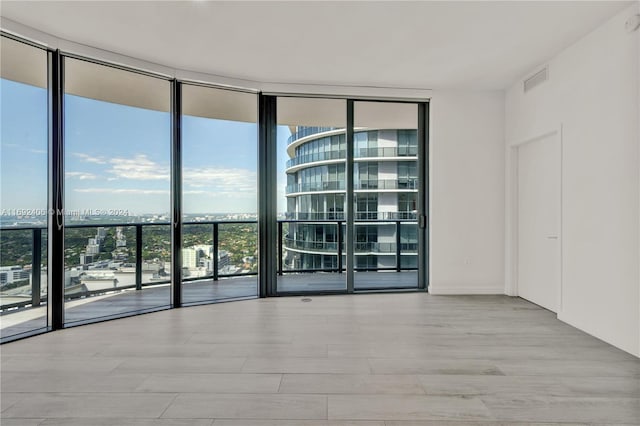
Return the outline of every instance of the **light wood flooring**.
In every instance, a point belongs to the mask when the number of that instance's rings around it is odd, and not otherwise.
[[[191,425],[240,426],[376,426],[594,424],[640,425],[640,360],[557,320],[554,314],[521,299],[504,296],[437,296],[421,293],[314,296],[306,303],[299,297],[259,299],[175,309],[62,330],[1,345],[1,426],[31,425],[98,426],[184,426]]]

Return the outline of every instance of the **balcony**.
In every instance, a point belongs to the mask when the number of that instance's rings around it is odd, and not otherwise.
[[[298,126],[298,131],[289,136],[287,143],[289,145],[299,139],[316,134],[321,133],[327,132],[340,129],[335,127],[323,127],[315,126],[306,127]]]
[[[354,189],[357,190],[418,190],[418,179],[414,178],[401,178],[399,179],[368,180],[356,180],[354,184]]]
[[[369,148],[359,148],[355,149],[354,156],[356,158],[367,158],[390,157],[417,157],[417,146],[402,146],[400,147],[391,147]]]
[[[360,148],[355,150],[354,155],[354,159],[369,158],[394,158],[403,157],[416,158],[417,154],[417,146],[409,146],[407,147],[393,147],[371,148]],[[302,164],[312,163],[335,160],[344,160],[346,157],[346,150],[333,150],[329,151],[300,155],[295,157],[287,161],[286,168],[289,169]]]
[[[105,228],[108,235],[114,235],[117,228],[130,237],[126,244],[132,243],[129,257],[122,256],[120,260],[102,259],[83,265],[67,265],[65,272],[75,271],[76,276],[65,285],[65,320],[67,324],[81,323],[89,320],[170,308],[170,270],[163,270],[170,258],[170,243],[167,237],[170,232],[170,223],[110,223],[106,224],[79,224],[67,225],[68,233],[86,231],[82,238],[98,228]],[[345,279],[339,277],[344,270],[344,220],[342,212],[298,215],[309,220],[278,220],[278,252],[277,273],[287,279],[283,291],[306,291],[310,285],[309,274],[327,272],[337,272],[338,276],[320,274],[311,279],[338,287]],[[226,237],[231,227],[244,227],[249,240],[241,243],[249,246],[248,251],[258,250],[254,235],[257,221],[209,221],[184,223],[183,236],[191,236],[191,242],[211,247],[210,268],[203,266],[194,270],[183,269],[182,292],[185,304],[256,297],[257,293],[257,272],[251,268],[241,269],[224,262],[221,254],[229,244],[240,244]],[[30,246],[21,258],[30,259],[29,263],[21,266],[27,277],[12,285],[2,285],[0,311],[3,337],[37,329],[46,325],[47,283],[45,229],[38,227],[5,227],[0,230],[8,240],[15,233],[22,233],[23,240],[30,240]],[[415,272],[415,268],[404,265],[402,260],[409,256],[415,256],[418,246],[414,243],[400,243],[397,239],[395,243],[355,243],[355,255],[377,254],[396,255],[395,267],[356,269],[362,273],[373,273],[368,279],[373,287],[388,285],[390,275],[378,276],[373,271],[401,272],[408,271]],[[289,249],[336,255],[336,268],[295,269],[287,265],[284,260]],[[338,228],[336,242],[308,242],[295,240],[289,237],[291,225],[328,223]],[[379,216],[386,219],[377,221],[382,225],[395,226],[398,237],[401,226],[415,226],[415,212],[400,213],[380,212]],[[149,259],[147,253],[152,249],[165,255],[159,259]],[[115,251],[103,255],[116,256]],[[374,219],[367,217],[367,225]],[[155,244],[166,247],[150,247]]]
[[[409,190],[414,191],[418,189],[418,179],[410,178],[402,179],[362,180],[357,180],[354,184],[354,190],[359,191],[376,190],[374,191],[387,190]],[[291,195],[299,193],[328,191],[333,192],[341,192],[345,191],[345,180],[337,180],[335,181],[330,181],[294,184],[286,186],[286,194]]]
[[[417,221],[417,213],[414,211],[389,212],[385,211],[365,212],[357,211],[355,214],[355,220],[373,220],[394,221],[398,220],[407,221]],[[286,213],[285,218],[289,221],[345,221],[345,213],[342,211],[337,211],[335,212],[302,212]]]
[[[305,192],[334,191],[332,192],[341,191],[345,191],[345,180],[337,180],[335,181],[330,181],[318,182],[306,183],[287,185],[286,190],[286,194],[291,194]]]
[[[328,151],[309,154],[297,156],[291,159],[286,162],[286,168],[289,169],[296,166],[301,164],[312,163],[323,161],[338,160],[345,160],[346,156],[346,150],[336,150],[334,151]]]

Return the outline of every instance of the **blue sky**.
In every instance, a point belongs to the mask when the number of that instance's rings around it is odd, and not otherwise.
[[[169,211],[170,118],[168,113],[109,103],[70,95],[65,95],[65,206],[67,210],[86,209],[127,209],[131,214],[150,213],[165,213]],[[184,116],[183,121],[183,197],[185,213],[255,213],[257,209],[257,124]],[[47,136],[46,109],[46,90],[5,80],[0,80],[0,164],[1,168],[0,201],[3,209],[46,209]],[[286,141],[290,133],[287,127],[278,127],[279,168],[279,212],[284,210],[284,169]]]

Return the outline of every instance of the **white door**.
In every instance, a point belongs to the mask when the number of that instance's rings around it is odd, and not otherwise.
[[[554,312],[558,310],[560,278],[560,156],[558,136],[555,134],[540,140],[524,144],[518,148],[518,292],[519,296]]]

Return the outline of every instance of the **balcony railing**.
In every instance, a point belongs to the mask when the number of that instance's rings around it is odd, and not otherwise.
[[[299,129],[288,138],[287,144],[291,144],[297,140],[314,134],[322,133],[334,130],[338,130],[340,128],[332,127],[322,127],[318,126],[314,127],[313,126],[307,127],[301,127],[303,126],[297,128]]]
[[[143,230],[149,230],[153,227],[165,227],[168,236],[170,229],[170,224],[165,222],[152,222],[148,223],[135,223],[69,224],[64,227],[70,230],[97,228],[135,228],[135,260],[127,259],[118,261],[123,268],[133,268],[135,272],[134,284],[126,285],[118,285],[112,288],[93,290],[83,290],[79,283],[65,288],[65,300],[71,300],[116,291],[131,289],[140,290],[145,287],[171,283],[166,274],[166,280],[161,277],[147,282],[143,282]],[[12,303],[0,303],[0,311],[15,308],[20,308],[30,305],[34,307],[39,306],[47,300],[41,300],[42,250],[41,244],[43,231],[47,228],[37,227],[2,227],[0,232],[4,233],[32,231],[31,255],[31,283],[29,291],[20,294],[32,294],[30,299]],[[249,224],[256,225],[257,221],[207,221],[183,222],[184,229],[193,226],[201,226],[210,227],[208,233],[212,242],[212,253],[211,260],[213,265],[211,273],[206,274],[195,277],[183,277],[183,281],[191,281],[210,278],[216,280],[222,277],[230,277],[256,275],[256,272],[227,273],[219,264],[219,252],[220,226]],[[113,271],[108,266],[109,261],[91,262],[92,269],[87,271],[100,275],[105,272]],[[83,264],[67,265],[72,268],[84,268]]]
[[[345,180],[337,180],[335,181],[330,181],[318,182],[295,184],[291,185],[287,185],[286,190],[287,194],[302,192],[330,191],[345,191]]]
[[[333,160],[345,160],[346,156],[346,150],[336,150],[334,151],[328,151],[308,154],[296,156],[296,157],[287,161],[286,167],[289,168],[302,164],[310,163],[315,162]]]
[[[418,179],[405,178],[407,179],[399,178],[401,179],[367,180],[355,180],[354,187],[355,190],[418,190]],[[286,187],[286,194],[291,194],[303,192],[336,191],[345,191],[345,180],[337,180],[335,181],[329,181],[293,184]]]
[[[300,214],[294,215],[300,217],[314,215],[306,220],[288,219],[278,221],[278,265],[277,272],[280,276],[284,273],[327,271],[343,272],[344,232],[345,221],[342,212],[334,213]],[[65,288],[65,301],[130,289],[141,290],[146,287],[169,283],[170,279],[157,279],[147,282],[143,282],[143,231],[152,227],[165,227],[169,233],[170,223],[152,223],[128,223],[80,224],[66,225],[67,229],[116,228],[135,228],[135,252],[133,262],[129,258],[121,262],[121,266],[135,268],[135,279],[133,284],[98,290],[75,290],[71,292],[69,287]],[[401,226],[416,226],[415,212],[376,212],[376,217],[370,217],[372,212],[367,212],[365,217],[356,215],[356,219],[365,219],[368,223],[373,221],[381,225],[395,226],[396,241],[392,243],[364,242],[355,242],[355,254],[380,253],[396,255],[396,268],[370,268],[367,270],[379,270],[390,269],[398,271],[416,269],[409,267],[401,267],[401,256],[405,254],[414,255],[417,251],[417,244],[401,242]],[[46,229],[42,227],[5,227],[0,229],[3,234],[22,231],[31,233],[31,255],[30,270],[31,277],[28,291],[21,292],[25,300],[11,303],[0,302],[0,311],[30,306],[36,307],[46,303],[47,299],[43,297],[41,280],[43,257],[42,239]],[[184,277],[182,282],[206,279],[212,279],[216,282],[219,278],[254,275],[258,272],[239,272],[225,273],[223,267],[219,264],[220,244],[220,227],[235,225],[257,225],[257,221],[246,221],[219,221],[185,222],[183,227],[198,226],[210,227],[207,232],[212,243],[212,270],[210,274],[194,277]],[[323,255],[337,255],[337,268],[330,270],[326,269],[300,270],[285,268],[283,264],[284,252],[287,248],[302,250],[321,251]],[[318,224],[318,222],[336,225],[336,242],[303,241],[294,239],[289,236],[291,225],[302,224]],[[102,267],[90,270],[96,273],[110,271],[107,260]],[[74,269],[84,265],[73,265]]]
[[[354,190],[369,190],[373,189],[378,190],[382,190],[405,189],[414,190],[418,189],[418,179],[405,178],[407,179],[400,178],[400,179],[369,180],[356,180],[354,183]]]
[[[354,158],[378,158],[413,157],[417,156],[417,146],[409,146],[407,147],[393,147],[371,148],[357,148],[354,153]],[[319,152],[315,153],[300,155],[287,161],[286,168],[290,168],[302,164],[333,160],[344,160],[346,157],[346,150],[333,150],[331,151]]]
[[[399,147],[391,147],[369,148],[356,148],[354,154],[354,158],[379,157],[413,157],[417,156],[417,146],[403,146]]]
[[[370,219],[374,220],[393,221],[399,220],[408,221],[413,221],[417,220],[417,213],[413,211],[387,212],[385,211],[365,212],[357,211],[355,214],[355,220],[366,220]],[[342,211],[337,211],[333,212],[302,212],[286,213],[285,216],[286,220],[313,221],[328,221],[345,220],[345,213]]]
[[[314,272],[318,271],[343,273],[344,269],[343,264],[343,257],[345,253],[344,229],[346,224],[344,220],[329,221],[299,220],[279,220],[278,225],[278,265],[277,270],[279,275],[290,272]],[[363,222],[370,224],[394,226],[395,242],[354,242],[354,255],[395,255],[395,266],[390,268],[376,267],[378,268],[355,269],[372,271],[389,270],[400,272],[406,270],[415,270],[415,267],[402,267],[402,255],[417,255],[418,247],[418,242],[402,242],[401,226],[417,226],[416,220],[367,220],[356,222],[356,226],[363,226]],[[313,252],[327,256],[337,256],[337,268],[307,269],[302,270],[290,269],[285,269],[283,264],[284,252],[288,248],[294,250]],[[296,239],[291,237],[292,227],[303,224],[317,225],[320,223],[329,226],[335,226],[336,232],[332,233],[336,241],[320,241]],[[284,226],[288,227],[285,232]]]
[[[417,243],[401,243],[399,247],[396,242],[354,242],[354,248],[355,254],[396,254],[398,247],[402,253],[417,253]],[[328,252],[337,252],[338,242],[297,240],[286,236],[284,238],[284,247],[300,250]],[[342,250],[344,251],[344,241],[341,241]]]

